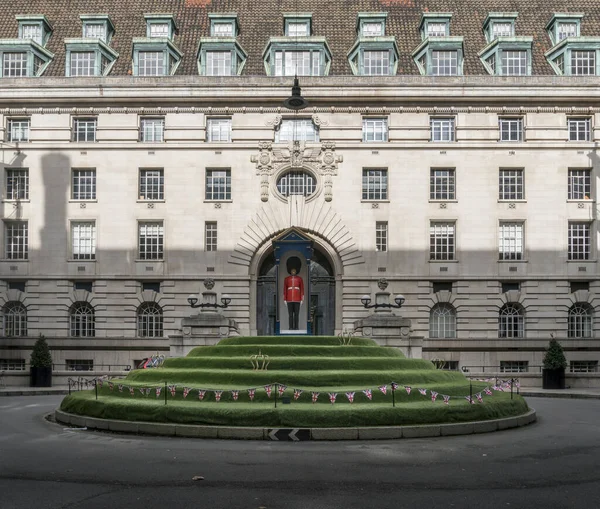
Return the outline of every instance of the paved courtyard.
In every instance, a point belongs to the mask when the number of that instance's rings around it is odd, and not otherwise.
[[[286,443],[194,440],[116,435],[75,430],[44,421],[43,416],[58,405],[63,396],[29,396],[0,398],[0,487],[3,509],[46,508],[90,509],[111,508],[228,508],[234,509],[429,508],[553,508],[592,508],[600,506],[600,400],[528,399],[529,404],[538,411],[538,423],[525,428],[483,435],[376,442],[356,442]]]

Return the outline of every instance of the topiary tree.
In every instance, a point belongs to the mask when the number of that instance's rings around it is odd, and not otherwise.
[[[30,362],[30,366],[36,368],[45,368],[52,367],[52,359],[49,348],[44,336],[41,333],[39,337],[34,345],[31,355]]]
[[[552,337],[543,359],[543,367],[546,369],[565,369],[567,366],[567,362],[561,344],[553,337]]]

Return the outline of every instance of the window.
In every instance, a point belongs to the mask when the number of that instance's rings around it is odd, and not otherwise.
[[[376,243],[376,252],[387,252],[388,248],[388,221],[377,221],[376,224],[376,233],[375,237]]]
[[[587,200],[591,199],[591,170],[587,169],[568,169],[568,200]]]
[[[388,196],[388,177],[386,169],[363,169],[362,182],[362,200],[387,200]]]
[[[6,182],[6,200],[29,200],[29,173],[27,168],[5,168]]]
[[[205,200],[231,200],[231,171],[227,169],[226,170],[208,169],[206,171],[206,189]]]
[[[70,51],[70,76],[94,76],[96,73],[95,68],[96,60],[96,56],[94,52],[82,51],[80,52]]]
[[[153,23],[148,23],[148,37],[153,38],[170,38],[170,28],[169,23],[155,22],[151,22]]]
[[[568,322],[568,338],[592,338],[593,315],[591,305],[580,303],[576,303],[569,309]]]
[[[448,222],[431,222],[430,227],[430,260],[439,260],[450,261],[455,259],[455,224]]]
[[[232,69],[232,51],[206,51],[206,70],[205,74],[208,76],[230,76],[233,74]]]
[[[20,30],[21,28],[21,34],[20,38],[25,40],[29,39],[41,45],[43,44],[43,37],[42,24],[38,23],[33,24],[21,23]]]
[[[519,282],[501,282],[501,293],[505,293],[511,291],[520,291],[521,286]]]
[[[27,221],[5,221],[5,258],[11,260],[28,260],[28,225]]]
[[[84,23],[83,30],[83,37],[86,38],[99,39],[105,42],[107,41],[107,36],[106,25],[103,23]]]
[[[455,200],[455,169],[430,169],[430,200]]]
[[[156,281],[154,282],[145,281],[141,283],[141,286],[142,292],[147,291],[152,291],[158,293],[160,293],[160,282]]]
[[[439,367],[438,369],[449,371],[458,371],[459,369],[459,361],[451,360],[444,360],[444,362],[440,369]]]
[[[384,26],[383,22],[377,21],[379,22],[367,22],[362,23],[361,33],[363,37],[369,37],[384,36]]]
[[[205,251],[217,251],[217,222],[205,222]]]
[[[528,50],[502,50],[501,52],[502,74],[510,76],[525,76],[529,74],[528,69]]]
[[[387,118],[363,118],[363,142],[384,142],[388,141],[388,123]]]
[[[276,133],[276,142],[304,141],[309,142],[319,142],[319,132],[312,119],[283,119]]]
[[[137,309],[137,331],[138,337],[157,338],[163,337],[163,312],[160,306],[155,303],[144,303]]]
[[[283,196],[287,197],[291,195],[298,195],[308,197],[314,193],[316,186],[316,181],[312,175],[303,171],[290,171],[281,176],[277,182],[277,189]]]
[[[578,24],[574,22],[558,22],[557,25],[557,38],[559,42],[569,37],[574,37],[578,36]]]
[[[572,373],[594,373],[598,372],[598,360],[580,360],[578,361],[570,361],[569,371]]]
[[[67,371],[93,371],[94,367],[94,363],[92,359],[65,359],[65,367]]]
[[[95,337],[95,314],[94,309],[88,302],[76,302],[71,307],[69,313],[70,335],[72,337]]]
[[[94,221],[90,221],[80,222],[71,222],[72,254],[73,259],[78,260],[95,260],[96,240],[96,226]]]
[[[590,289],[590,283],[587,281],[571,281],[570,284],[570,293],[574,293],[578,291],[589,291]]]
[[[14,52],[10,53],[3,53],[3,77],[24,77],[28,75],[27,70],[27,66],[28,56],[26,52]]]
[[[519,200],[524,200],[524,171],[520,169],[499,169],[499,200],[506,200],[510,201]]]
[[[443,291],[452,292],[453,288],[453,282],[449,281],[433,281],[432,284],[432,291],[433,293],[437,293]]]
[[[596,75],[596,51],[592,50],[573,50],[571,53],[571,75]]]
[[[448,33],[448,26],[447,22],[429,22],[427,25],[427,37],[446,37]]]
[[[509,118],[501,117],[498,119],[499,127],[499,140],[503,142],[519,142],[523,141],[523,118]]]
[[[520,305],[509,303],[501,307],[499,314],[499,326],[498,337],[510,339],[523,338],[524,336],[524,316],[523,309]]]
[[[95,142],[96,140],[97,118],[74,118],[73,123],[73,141],[78,142]]]
[[[321,68],[321,50],[309,50],[305,51],[293,50],[279,50],[274,53],[275,59],[274,76],[318,76],[322,75]]]
[[[430,119],[431,139],[432,142],[453,142],[455,139],[455,118],[440,118],[434,117]]]
[[[311,24],[312,20],[310,15],[305,16],[293,17],[286,17],[285,22],[285,35],[288,37],[306,37],[311,35]]]
[[[492,40],[501,37],[510,37],[514,36],[514,24],[511,22],[494,22],[492,26]]]
[[[438,76],[453,76],[458,75],[458,52],[455,50],[444,51],[438,50],[431,51],[431,75]]]
[[[591,139],[591,118],[579,118],[575,117],[573,118],[568,118],[569,141],[584,141],[589,142]]]
[[[499,229],[499,260],[523,260],[524,232],[523,223],[512,223],[501,223]]]
[[[568,260],[589,260],[591,252],[591,232],[590,223],[584,222],[570,222],[568,226]]]
[[[380,51],[376,50],[365,50],[363,53],[363,64],[362,75],[368,75],[381,76],[390,74],[390,54],[389,50]]]
[[[93,292],[93,282],[91,281],[75,281],[73,284],[73,289],[76,291],[82,291]]]
[[[3,308],[4,322],[4,335],[8,337],[22,337],[27,336],[27,311],[24,305],[20,302],[11,301],[5,304]]]
[[[30,118],[17,118],[15,119],[8,119],[7,130],[7,141],[12,142],[29,142],[30,122]]]
[[[96,200],[96,169],[72,169],[72,200]]]
[[[430,312],[430,318],[429,337],[431,338],[448,339],[456,337],[456,313],[455,309],[452,305],[445,303],[441,303],[434,305]]]
[[[234,28],[234,24],[232,21],[226,22],[218,22],[214,20],[211,20],[211,36],[218,37],[235,37]]]
[[[164,169],[140,169],[139,178],[139,200],[164,200]]]
[[[25,359],[0,359],[0,371],[25,371],[26,367]]]
[[[164,231],[162,222],[140,222],[138,226],[139,230],[139,260],[163,260]]]
[[[12,280],[14,281],[8,281],[8,289],[11,290],[16,290],[21,292],[25,292],[26,290],[26,281],[16,281]]]
[[[209,118],[207,121],[206,134],[207,132],[207,142],[231,142],[231,136],[232,124],[230,118]]]
[[[140,141],[156,143],[164,141],[164,129],[165,121],[163,117],[158,117],[154,118],[140,118]]]
[[[517,373],[528,372],[528,361],[500,361],[500,373]]]
[[[165,75],[164,58],[164,53],[161,51],[138,51],[138,76],[161,76]]]

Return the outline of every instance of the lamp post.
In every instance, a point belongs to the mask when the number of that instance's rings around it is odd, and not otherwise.
[[[371,304],[371,300],[372,300],[370,295],[365,294],[361,298],[361,302],[365,308],[369,309],[370,308],[401,308],[401,307],[405,301],[405,297],[403,295],[399,294],[394,297],[394,303],[386,302],[376,302],[373,304]]]
[[[230,296],[225,294],[221,296],[221,304],[219,304],[215,301],[211,301],[203,302],[198,303],[198,299],[197,295],[192,294],[188,296],[187,300],[191,308],[215,308],[213,309],[222,308],[227,308],[231,301],[232,300]]]

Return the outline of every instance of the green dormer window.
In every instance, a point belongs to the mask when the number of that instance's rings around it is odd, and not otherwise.
[[[109,16],[104,14],[99,15],[81,15],[80,18],[82,21],[83,26],[82,31],[82,38],[89,39],[98,39],[106,44],[110,44],[112,38],[115,32],[114,26]]]
[[[548,34],[554,45],[545,55],[547,60],[558,75],[579,76],[600,75],[600,37],[581,37],[580,32],[580,24],[583,14],[569,13],[555,13],[546,27]]]
[[[177,29],[172,14],[145,14],[147,29],[147,38],[133,38],[133,75],[138,76],[167,76],[175,74],[183,55],[172,40]]]
[[[239,32],[237,14],[209,14],[211,26],[211,37],[201,38],[197,54],[199,73],[205,76],[225,76],[240,75],[247,59],[247,54],[238,42],[236,38]]]
[[[423,41],[413,52],[412,56],[419,70],[422,75],[443,76],[454,76],[463,74],[463,37],[450,36],[450,27],[451,13],[423,13],[420,26],[420,30]]]
[[[512,12],[510,13],[493,13],[489,13],[484,22],[483,29],[487,42],[491,42],[500,37],[515,37],[515,21],[519,13]]]
[[[16,16],[16,18],[19,23],[18,38],[22,40],[31,40],[40,46],[45,47],[52,32],[52,28],[44,15],[23,15],[21,16]]]
[[[420,26],[420,29],[422,40],[429,38],[446,37],[450,37],[450,23],[452,15],[451,13],[423,13]]]
[[[348,55],[350,65],[355,75],[372,75],[383,76],[396,74],[398,63],[398,50],[395,37],[385,36],[385,25],[388,13],[358,13],[356,26],[357,38]]]
[[[119,54],[108,45],[114,33],[114,26],[108,15],[82,15],[82,38],[65,39],[66,56],[65,75],[71,77],[105,76],[109,74]]]
[[[484,22],[483,29],[489,44],[478,54],[489,74],[505,76],[526,76],[531,75],[531,59],[532,37],[521,37],[515,36],[515,21],[518,13],[490,13]]]
[[[553,44],[556,45],[565,39],[572,37],[580,37],[580,24],[584,14],[570,13],[554,13],[550,21],[546,26],[546,30]]]
[[[284,14],[284,32],[286,37],[306,37],[311,36],[312,14],[308,13],[301,13],[297,14]]]
[[[225,37],[234,38],[239,35],[239,26],[236,14],[209,14],[210,26],[210,37]]]
[[[147,28],[147,38],[166,38],[172,40],[176,30],[176,26],[172,14],[159,14],[145,14],[144,16],[146,20]]]

